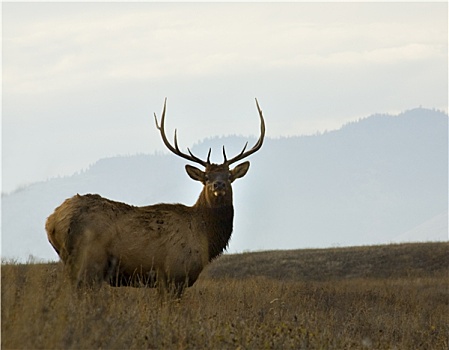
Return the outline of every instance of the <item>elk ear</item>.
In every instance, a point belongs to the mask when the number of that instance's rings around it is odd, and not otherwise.
[[[231,182],[232,182],[236,179],[245,176],[248,170],[250,165],[249,161],[247,161],[243,163],[238,165],[233,169],[230,171],[231,175]]]
[[[197,168],[189,165],[186,165],[185,168],[187,173],[193,180],[202,182],[203,184],[205,181],[205,172],[204,172]]]

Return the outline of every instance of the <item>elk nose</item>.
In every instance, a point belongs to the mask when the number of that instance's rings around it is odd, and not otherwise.
[[[220,191],[225,189],[225,183],[222,181],[217,181],[213,183],[213,187],[214,191]]]

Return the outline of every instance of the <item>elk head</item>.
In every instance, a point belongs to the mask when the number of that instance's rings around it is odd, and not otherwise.
[[[194,180],[199,181],[205,186],[196,205],[203,205],[210,208],[214,208],[226,206],[232,206],[232,189],[231,185],[233,181],[244,176],[248,171],[250,163],[246,161],[230,169],[230,165],[243,159],[254,153],[260,149],[263,143],[265,132],[265,125],[262,113],[256,98],[256,105],[259,113],[261,125],[260,136],[257,142],[250,150],[246,150],[247,143],[239,154],[228,160],[226,154],[225,148],[223,145],[223,152],[224,162],[221,164],[214,164],[210,162],[211,149],[209,149],[207,160],[205,161],[197,157],[187,148],[188,154],[181,152],[178,145],[176,128],[174,135],[174,147],[168,140],[165,133],[165,122],[166,100],[165,98],[160,127],[155,113],[154,115],[157,129],[160,131],[163,142],[168,149],[175,154],[189,161],[199,164],[205,168],[204,171],[190,165],[186,165],[186,173]]]

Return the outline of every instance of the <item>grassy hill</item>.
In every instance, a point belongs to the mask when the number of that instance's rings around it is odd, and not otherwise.
[[[223,256],[212,263],[193,287],[189,288],[181,300],[163,299],[152,289],[116,288],[105,286],[95,291],[74,291],[64,276],[62,264],[17,264],[3,262],[2,267],[2,324],[2,349],[270,349],[345,349],[352,348],[441,349],[448,348],[449,328],[449,242],[325,249],[259,252]]]
[[[228,255],[223,256],[208,267],[207,274],[208,278],[245,278],[259,276],[282,280],[303,281],[327,281],[351,278],[390,278],[425,277],[449,272],[449,243],[431,243],[395,244],[388,245],[341,248],[268,251]]]

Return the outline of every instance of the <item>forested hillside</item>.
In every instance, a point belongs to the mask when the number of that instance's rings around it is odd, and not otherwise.
[[[229,251],[262,250],[341,246],[386,243],[397,241],[447,240],[448,181],[447,170],[448,148],[448,116],[442,112],[420,108],[405,112],[397,116],[376,115],[345,125],[339,130],[316,135],[275,139],[268,138],[260,151],[251,157],[251,165],[248,175],[234,183],[235,223]],[[185,161],[173,155],[165,154],[122,156],[100,160],[87,169],[71,176],[34,184],[2,197],[2,252],[4,256],[26,259],[30,253],[37,258],[54,259],[58,258],[47,241],[44,226],[45,219],[64,199],[78,193],[97,193],[109,198],[137,205],[145,205],[161,202],[178,202],[192,205],[201,191],[201,185],[191,180],[184,171]],[[191,149],[197,156],[205,157],[210,146],[213,150],[211,159],[215,162],[221,162],[221,146],[226,145],[228,156],[239,152],[247,140],[237,136],[205,140]]]

